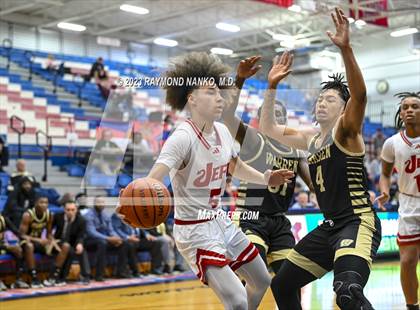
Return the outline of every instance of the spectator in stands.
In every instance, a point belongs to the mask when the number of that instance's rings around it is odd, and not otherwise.
[[[23,215],[26,210],[34,208],[35,202],[35,192],[31,181],[29,177],[24,176],[16,186],[13,192],[9,194],[5,209],[3,212],[4,215],[9,218],[16,227],[19,227]]]
[[[8,148],[5,141],[1,136],[0,139],[0,172],[4,172],[3,167],[8,166],[9,156]]]
[[[174,123],[170,114],[167,114],[164,119],[163,122],[163,126],[162,141],[162,145],[163,145],[170,135],[173,129],[174,125]]]
[[[48,208],[48,198],[44,196],[38,196],[35,201],[35,205],[33,209],[30,209],[23,214],[22,221],[19,230],[23,240],[21,243],[23,249],[26,262],[31,278],[31,288],[39,288],[44,286],[39,281],[35,267],[35,258],[34,253],[51,254],[53,247],[58,247],[52,236],[52,216]],[[65,256],[62,254],[57,257],[56,264],[64,263]],[[43,239],[43,231],[46,230],[46,237]]]
[[[162,272],[165,273],[171,273],[172,269],[170,265],[171,257],[175,257],[173,252],[175,246],[174,241],[171,237],[167,235],[166,230],[166,225],[165,223],[161,223],[160,225],[152,229],[147,230],[151,235],[155,237],[157,241],[161,242],[162,246],[161,248],[162,252],[163,267]]]
[[[101,139],[97,143],[92,153],[93,159],[92,165],[98,168],[101,172],[107,175],[113,175],[119,172],[122,159],[121,157],[123,153],[116,143],[111,140],[113,135],[111,130],[103,130]]]
[[[171,238],[171,244],[172,246],[175,263],[173,270],[174,271],[184,272],[186,270],[184,266],[184,259],[178,250],[175,243],[173,235],[173,225],[170,225],[168,221],[167,221],[165,226],[166,230],[166,233],[169,238]]]
[[[380,154],[383,145],[386,139],[386,138],[383,133],[381,128],[378,128],[372,138],[372,142],[374,147],[374,150],[375,154]]]
[[[50,72],[53,72],[57,70],[57,65],[56,65],[54,56],[51,54],[50,53],[47,57],[46,64],[46,70]]]
[[[133,134],[133,141],[127,146],[126,157],[125,159],[126,163],[126,169],[129,170],[134,169],[134,171],[138,171],[145,168],[147,166],[151,166],[147,168],[151,168],[153,164],[153,154],[149,145],[147,141],[143,138],[142,133],[138,132]]]
[[[16,162],[16,171],[13,172],[11,176],[11,184],[13,187],[20,182],[20,181],[23,177],[27,177],[32,183],[35,187],[39,187],[39,182],[38,184],[36,180],[32,173],[27,170],[26,167],[26,161],[23,159],[18,159]]]
[[[74,258],[78,259],[81,271],[81,281],[85,284],[89,284],[90,274],[90,269],[87,252],[85,250],[83,244],[86,232],[86,222],[82,215],[78,211],[77,204],[73,201],[68,201],[64,203],[64,213],[59,213],[54,215],[53,226],[55,229],[55,239],[60,241],[60,247],[69,247],[69,253],[61,272],[59,275],[55,275],[54,282],[63,283],[67,277],[70,270],[71,265]]]
[[[103,70],[104,72],[105,68],[103,63],[103,59],[102,57],[98,57],[96,61],[92,65],[89,76],[91,77],[89,78],[95,78],[99,73],[99,71]]]
[[[381,174],[381,153],[379,150],[376,154],[376,157],[372,158],[372,160],[367,163],[367,167],[368,177],[373,185],[373,189],[377,190],[376,189],[379,181],[379,178]]]
[[[87,196],[86,194],[81,192],[82,193],[78,193],[75,197],[75,199],[78,209],[78,210],[83,216],[88,211],[87,200]]]
[[[23,255],[21,246],[19,244],[15,245],[9,245],[5,239],[5,234],[6,230],[11,230],[19,239],[21,236],[18,230],[8,218],[0,215],[0,255],[5,254],[11,254],[15,258],[16,264],[15,262],[16,270],[16,279],[14,284],[12,284],[12,288],[29,288],[28,284],[22,280],[23,266]],[[8,289],[0,279],[0,291]]]
[[[307,192],[303,191],[300,191],[296,198],[296,203],[294,203],[290,209],[291,210],[298,210],[305,209],[309,207],[309,200]]]
[[[309,199],[308,206],[312,208],[319,209],[319,205],[317,200],[316,195],[314,192],[311,192],[309,195]]]
[[[101,93],[101,94],[105,100],[109,97],[109,95],[111,87],[107,72],[106,71],[103,62],[103,58],[99,57],[93,65],[92,65],[90,73],[90,77],[95,79],[95,83],[96,83]]]
[[[58,205],[59,205],[64,207],[67,202],[69,201],[74,202],[75,200],[74,194],[70,193],[66,193],[57,201]]]
[[[95,281],[104,281],[104,274],[106,263],[106,254],[107,250],[115,250],[118,254],[118,258],[116,276],[120,278],[128,278],[127,274],[125,273],[127,262],[128,251],[127,242],[117,235],[112,225],[110,216],[103,211],[105,207],[105,199],[101,196],[96,196],[94,202],[94,208],[89,210],[85,215],[87,231],[87,235],[85,241],[86,248],[90,250],[94,249],[96,254],[96,270]]]
[[[149,251],[151,255],[151,272],[154,274],[163,274],[159,269],[162,264],[162,242],[152,235],[146,230],[140,229],[135,229],[121,221],[121,219],[114,213],[112,216],[112,224],[114,228],[117,233],[122,239],[127,241],[128,245],[129,252],[128,261],[129,266],[134,277],[139,277],[140,275],[137,266],[138,262],[137,251]]]

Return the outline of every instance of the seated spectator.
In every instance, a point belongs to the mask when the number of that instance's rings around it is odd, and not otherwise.
[[[39,182],[38,184],[36,180],[32,173],[26,170],[26,161],[23,159],[18,159],[16,162],[16,171],[14,171],[11,175],[11,184],[13,187],[17,185],[21,180],[23,177],[27,177],[32,183],[35,187],[39,187]]]
[[[316,194],[312,192],[309,194],[309,198],[308,207],[312,208],[319,209],[319,206],[316,195]]]
[[[5,141],[1,136],[0,139],[0,172],[4,172],[3,167],[9,166],[8,165],[9,157],[9,153],[8,148]]]
[[[103,62],[103,58],[99,57],[93,65],[92,65],[90,73],[90,77],[95,79],[95,83],[96,83],[101,93],[102,97],[106,100],[109,96],[111,85],[106,71]]]
[[[85,215],[88,210],[87,201],[87,195],[84,193],[78,193],[75,197],[76,204],[78,208],[78,211],[83,215]]]
[[[173,225],[168,225],[168,221],[165,226],[166,230],[166,234],[171,240],[171,244],[172,246],[175,263],[173,270],[174,271],[183,272],[186,270],[184,266],[184,259],[177,248],[175,242],[175,240],[173,236]]]
[[[31,278],[31,288],[39,288],[43,287],[37,276],[37,272],[35,268],[35,260],[34,253],[46,254],[50,255],[54,246],[57,247],[56,243],[52,236],[52,216],[48,208],[48,198],[43,196],[38,196],[35,201],[35,205],[33,209],[30,209],[23,214],[22,221],[19,230],[23,240],[21,243],[23,249],[26,262]],[[59,270],[64,262],[66,253],[60,253],[56,260],[56,266]],[[42,234],[45,228],[46,232],[46,238],[42,238]]]
[[[153,164],[153,154],[151,149],[147,141],[143,138],[142,133],[138,132],[133,134],[133,141],[127,146],[126,155],[125,162],[126,160],[126,167],[135,169],[133,171],[138,171],[145,167],[149,165],[149,169]]]
[[[56,65],[54,56],[51,54],[50,53],[47,57],[46,66],[46,70],[50,72],[56,71],[57,69],[57,65]]]
[[[374,149],[375,154],[380,154],[382,149],[382,147],[386,139],[385,135],[383,133],[381,128],[377,128],[376,132],[373,136],[372,138],[372,142]]]
[[[35,193],[32,182],[28,177],[24,176],[16,186],[13,192],[9,194],[5,209],[3,212],[4,215],[10,219],[13,224],[17,227],[19,227],[23,215],[26,210],[34,208],[35,200]]]
[[[162,273],[171,273],[172,269],[170,265],[171,257],[174,257],[176,261],[175,265],[178,271],[183,268],[182,266],[183,262],[182,258],[178,257],[175,252],[175,244],[174,240],[171,236],[167,234],[166,229],[166,223],[162,223],[156,227],[152,229],[148,230],[150,234],[156,237],[156,239],[162,243],[162,248],[163,268]]]
[[[64,193],[62,197],[57,201],[58,205],[62,206],[63,208],[65,204],[69,201],[74,202],[75,200],[75,198],[73,194],[71,193]]]
[[[66,259],[60,274],[56,276],[53,280],[56,283],[63,283],[67,277],[70,270],[71,265],[74,258],[78,259],[81,271],[81,281],[85,284],[89,284],[90,274],[90,269],[87,252],[85,250],[83,244],[86,232],[86,222],[82,215],[78,211],[78,207],[74,201],[68,201],[64,203],[64,213],[59,213],[54,216],[53,225],[55,229],[55,239],[59,241],[60,248],[65,246],[69,248],[69,253]]]
[[[146,230],[139,229],[135,229],[130,226],[126,224],[114,213],[112,216],[112,224],[114,229],[117,233],[122,239],[127,241],[128,245],[128,263],[132,273],[135,278],[140,276],[137,265],[138,264],[137,251],[149,251],[151,255],[151,269],[152,267],[151,273],[156,274],[161,274],[163,273],[159,270],[162,264],[162,242],[152,235]]]
[[[125,273],[128,253],[127,242],[117,235],[112,225],[110,216],[103,211],[105,207],[105,197],[97,196],[94,201],[94,208],[89,210],[85,215],[87,231],[87,235],[85,241],[86,248],[89,250],[95,250],[96,256],[96,268],[95,281],[104,281],[104,274],[106,263],[106,254],[107,250],[116,250],[118,254],[116,276],[120,278],[128,278],[127,274]]]
[[[111,141],[112,137],[112,130],[103,130],[101,139],[97,143],[92,153],[93,158],[92,165],[97,168],[103,173],[107,175],[113,175],[119,172],[122,159],[119,157],[122,155],[122,151],[120,149],[117,144]]]
[[[29,288],[28,284],[22,280],[23,266],[23,255],[21,246],[19,244],[13,245],[8,244],[4,237],[5,230],[10,230],[18,237],[20,237],[20,234],[18,230],[8,218],[0,215],[0,255],[5,254],[11,254],[15,258],[16,264],[15,263],[16,269],[16,280],[14,284],[13,283],[11,288]],[[8,289],[0,279],[0,291]]]
[[[368,177],[373,185],[373,189],[377,189],[379,181],[379,178],[381,174],[381,157],[380,152],[377,152],[375,157],[373,158],[367,163],[366,168],[368,173]]]
[[[308,204],[309,200],[308,198],[308,194],[304,191],[300,191],[296,198],[296,203],[294,203],[290,209],[291,210],[299,210],[309,208],[311,207]]]

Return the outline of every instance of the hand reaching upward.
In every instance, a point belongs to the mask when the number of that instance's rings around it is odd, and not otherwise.
[[[344,13],[341,9],[335,8],[335,14],[331,12],[331,16],[336,28],[336,32],[335,34],[331,33],[333,32],[327,31],[327,34],[331,40],[335,45],[341,49],[350,46],[349,31],[349,22],[347,18],[345,17]]]
[[[268,74],[268,81],[270,86],[276,87],[281,80],[282,80],[293,71],[290,69],[293,62],[293,56],[288,50],[281,55],[281,57],[280,58],[278,54],[273,60],[273,65],[271,69]]]

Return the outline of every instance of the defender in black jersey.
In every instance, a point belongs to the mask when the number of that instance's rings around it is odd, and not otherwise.
[[[370,266],[381,241],[381,231],[380,222],[371,205],[367,189],[366,172],[363,167],[364,147],[362,128],[366,103],[366,89],[362,74],[355,59],[349,40],[349,23],[342,10],[336,9],[332,16],[336,30],[335,34],[327,33],[331,40],[341,51],[345,66],[349,88],[345,85],[340,76],[332,76],[333,80],[323,84],[322,90],[315,105],[315,120],[320,124],[320,132],[310,129],[301,129],[297,130],[276,124],[273,115],[274,99],[276,86],[286,73],[290,72],[293,57],[287,52],[275,60],[272,68],[268,75],[269,87],[265,97],[261,120],[261,130],[271,137],[289,146],[311,151],[308,159],[311,176],[320,208],[325,217],[324,222],[302,239],[289,254],[281,269],[272,281],[272,290],[280,310],[302,309],[297,295],[300,288],[331,270],[334,270],[334,290],[337,296],[336,301],[339,307],[346,310],[363,309],[374,309],[363,294],[363,288],[366,284],[370,273]]]
[[[302,152],[283,145],[261,133],[256,129],[248,126],[235,116],[235,111],[238,103],[239,93],[246,79],[254,74],[259,68],[256,64],[260,57],[254,56],[241,61],[238,67],[236,82],[238,90],[230,105],[224,108],[223,119],[234,138],[241,144],[240,155],[246,163],[259,171],[286,169],[294,172],[295,176],[290,179],[291,183],[286,183],[280,186],[270,187],[245,182],[241,181],[238,189],[237,210],[242,211],[251,210],[260,212],[258,219],[239,219],[239,225],[249,239],[258,249],[261,256],[267,264],[271,266],[274,272],[278,271],[282,263],[295,244],[295,240],[291,230],[291,224],[285,215],[292,200],[298,172],[311,189],[312,187],[309,174],[309,168]],[[287,111],[283,104],[278,102],[275,111],[276,120],[278,124],[287,124]],[[260,116],[261,108],[258,112],[258,117]]]
[[[23,272],[23,259],[22,248],[18,245],[14,245],[8,244],[5,238],[5,233],[7,229],[11,231],[16,235],[14,236],[20,237],[20,233],[10,219],[6,216],[0,215],[0,254],[11,254],[15,258],[16,264],[16,280],[14,284],[12,284],[12,288],[28,288],[29,286],[23,281],[21,277]],[[0,279],[0,291],[7,289],[4,283]]]

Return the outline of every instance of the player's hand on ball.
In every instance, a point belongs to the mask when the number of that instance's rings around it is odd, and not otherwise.
[[[268,74],[268,81],[270,85],[275,86],[292,72],[290,69],[292,65],[293,61],[293,53],[292,55],[289,51],[285,51],[281,56],[277,55],[273,60],[273,65],[271,69]]]
[[[246,79],[252,76],[261,69],[262,65],[256,65],[256,64],[261,58],[261,56],[252,56],[240,61],[237,71],[237,77],[239,78]]]
[[[290,179],[294,177],[294,173],[291,171],[284,169],[281,169],[269,172],[268,179],[268,185],[270,186],[274,186],[281,185],[285,183],[291,183]]]
[[[390,197],[388,193],[382,192],[382,194],[376,198],[374,202],[378,204],[378,208],[382,210],[382,211],[386,211],[385,205],[389,200]]]

